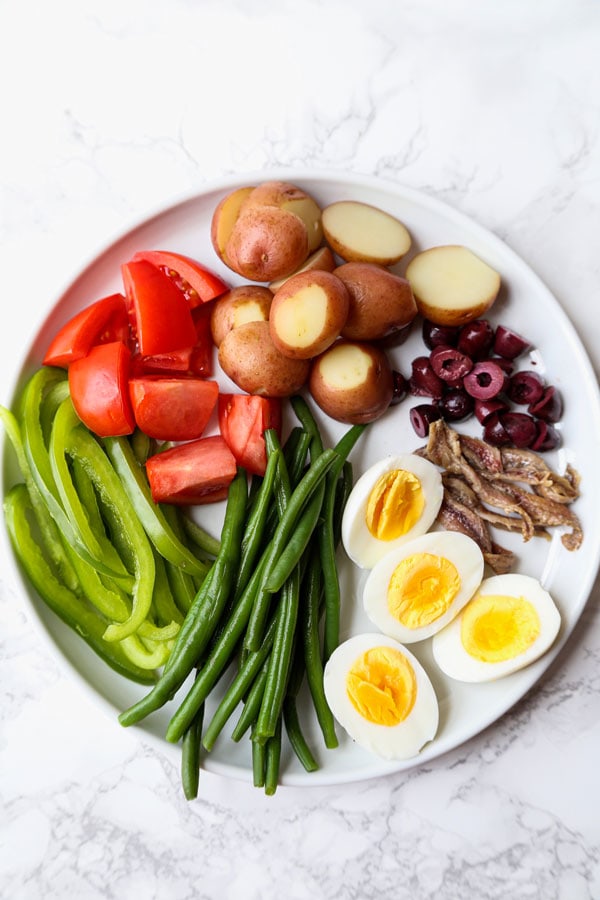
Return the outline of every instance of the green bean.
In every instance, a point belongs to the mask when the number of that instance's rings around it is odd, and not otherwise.
[[[295,630],[298,616],[299,600],[299,571],[296,567],[283,586],[277,613],[275,634],[269,662],[269,668],[261,705],[255,728],[255,740],[264,741],[275,734],[277,722],[280,720],[282,707],[286,691],[293,653]]]
[[[181,777],[184,794],[187,800],[197,799],[198,794],[201,751],[201,735],[205,708],[203,703],[183,737],[181,761]]]
[[[266,752],[265,745],[252,740],[251,744],[252,748],[252,759],[253,785],[256,787],[265,787],[265,774]]]
[[[310,692],[317,717],[327,749],[332,749],[338,746],[333,715],[326,700],[323,685],[323,667],[319,633],[319,614],[322,592],[322,576],[319,551],[316,547],[310,559],[302,587],[303,602],[301,608],[301,631],[303,643],[305,668]]]
[[[283,708],[283,718],[286,730],[291,746],[304,769],[308,772],[312,772],[318,770],[318,764],[314,757],[301,729],[295,696],[287,696],[284,701]]]
[[[273,736],[267,741],[265,752],[265,782],[264,786],[266,795],[271,796],[275,794],[278,785],[282,744],[282,721],[281,716],[279,716]]]
[[[341,530],[343,514],[347,501],[353,487],[353,466],[351,462],[346,460],[342,469],[342,473],[336,484],[334,503],[334,545],[337,549],[341,540]]]
[[[232,731],[231,737],[235,742],[239,741],[249,728],[253,727],[259,711],[267,675],[268,667],[268,659],[263,664],[259,672],[251,686],[244,703],[244,705],[237,722]]]
[[[320,454],[323,450],[323,442],[318,425],[305,399],[300,395],[295,395],[290,398],[291,404],[297,417],[301,423],[305,431],[309,433],[314,442],[316,455]]]
[[[167,741],[176,742],[182,737],[199,707],[203,703],[229,663],[236,650],[239,640],[245,629],[255,601],[255,596],[262,573],[260,564],[255,571],[248,585],[236,603],[221,633],[198,672],[197,678],[183,701],[170,720],[166,735]]]
[[[337,457],[334,450],[325,450],[314,462],[292,493],[288,504],[277,526],[272,540],[263,555],[263,579],[259,588],[243,645],[248,649],[257,649],[260,644],[271,601],[271,593],[264,587],[272,569],[283,552],[301,513],[310,500]]]
[[[265,527],[281,453],[281,449],[277,449],[269,455],[265,474],[254,504],[246,522],[241,549],[241,558],[234,593],[235,597],[239,596],[246,586],[256,565],[256,561],[261,549],[265,534]]]
[[[254,682],[260,670],[267,659],[271,650],[275,634],[275,620],[266,632],[261,648],[254,652],[250,653],[239,670],[216,709],[203,738],[203,744],[206,750],[212,749],[215,741],[230,717],[248,690]]]
[[[218,623],[219,617],[226,603],[233,585],[234,574],[237,569],[247,495],[247,480],[245,471],[240,468],[230,486],[222,532],[219,555],[213,564],[182,625],[168,663],[153,690],[143,698],[119,715],[120,724],[127,726],[136,723],[171,699],[184,682],[206,647]],[[181,732],[180,737],[190,724],[191,720]]]

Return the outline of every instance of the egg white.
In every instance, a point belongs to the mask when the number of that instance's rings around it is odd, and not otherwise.
[[[465,649],[461,640],[462,617],[466,606],[453,621],[433,637],[432,650],[435,661],[443,673],[456,680],[473,683],[492,681],[512,673],[530,664],[544,654],[553,643],[560,629],[561,617],[553,599],[536,578],[515,573],[510,573],[491,577],[484,580],[475,594],[487,595],[522,596],[536,608],[540,622],[540,634],[523,652],[512,658],[496,662],[488,662],[475,659]]]
[[[414,454],[405,454],[397,456],[390,455],[380,460],[364,472],[357,480],[347,501],[343,515],[341,532],[344,549],[351,560],[360,567],[370,569],[385,555],[407,541],[424,533],[431,527],[438,513],[443,497],[443,488],[440,470],[429,461]],[[401,536],[389,541],[382,540],[374,536],[369,529],[366,522],[366,511],[370,494],[381,475],[399,469],[413,473],[420,480],[425,503],[421,516],[411,529]]]
[[[370,620],[386,634],[403,643],[413,643],[430,637],[451,622],[472,596],[481,583],[484,570],[484,558],[481,550],[474,540],[462,533],[446,531],[432,531],[404,543],[384,556],[371,570],[363,588],[363,606]],[[406,558],[418,554],[429,554],[446,559],[454,565],[460,577],[460,584],[458,592],[446,611],[435,620],[421,627],[411,628],[402,623],[390,612],[388,604],[388,593],[390,580],[397,566]]]
[[[324,686],[326,698],[334,716],[355,742],[371,752],[385,759],[407,759],[417,755],[424,745],[434,738],[438,728],[439,718],[438,701],[429,677],[415,656],[395,640],[383,634],[365,633],[352,637],[338,646],[327,662],[324,673]],[[413,668],[416,679],[416,696],[414,706],[405,720],[393,726],[380,725],[366,720],[353,706],[346,689],[346,676],[358,657],[370,649],[378,647],[392,647],[407,657]]]

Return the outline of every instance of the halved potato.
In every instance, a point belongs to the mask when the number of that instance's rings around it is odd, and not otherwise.
[[[273,295],[269,288],[255,284],[248,284],[233,288],[216,300],[211,311],[211,332],[214,344],[219,347],[226,334],[234,328],[251,321],[268,321]]]
[[[225,264],[229,265],[226,256],[225,249],[241,210],[245,201],[254,189],[253,185],[236,189],[221,200],[214,211],[211,222],[211,240],[216,253]]]
[[[257,186],[247,199],[247,206],[275,206],[295,214],[304,222],[307,232],[309,252],[316,250],[323,241],[323,231],[321,221],[321,209],[315,200],[302,189],[292,184],[281,181],[268,181]]]
[[[351,424],[361,424],[370,422],[380,417],[389,406],[393,396],[393,373],[386,355],[382,349],[371,344],[340,339],[314,360],[309,379],[309,390],[314,400],[323,411],[336,420]]]
[[[335,269],[336,265],[335,259],[330,248],[326,246],[322,246],[309,256],[305,263],[291,275],[270,283],[269,287],[274,292],[278,290],[285,282],[288,278],[305,271],[316,270],[331,272]]]
[[[407,253],[411,245],[411,237],[404,224],[388,213],[374,206],[358,201],[336,201],[322,210],[322,224],[326,241],[335,252],[346,261],[359,261],[390,265],[395,263]]]
[[[388,339],[411,323],[417,314],[417,308],[410,283],[407,279],[393,273],[387,268],[370,263],[350,262],[336,268],[333,273],[344,282],[349,294],[350,300],[347,320],[341,332],[344,337],[354,340],[375,340]]]
[[[222,341],[218,351],[218,357],[221,368],[225,373],[239,388],[247,393],[273,397],[286,397],[298,392],[306,382],[311,367],[308,360],[292,359],[283,355],[275,346],[270,336],[269,323],[264,321],[252,321],[230,331]]]
[[[294,358],[309,359],[321,353],[336,340],[347,318],[349,303],[348,292],[343,282],[332,273],[315,270],[292,275],[276,293],[271,306],[269,322],[271,336],[275,345],[284,355]]]
[[[417,254],[407,266],[406,275],[411,284],[419,312],[425,318],[439,325],[461,325],[485,314],[494,302],[499,292],[501,281],[500,274],[466,247],[461,245],[443,245],[430,248]]]
[[[225,248],[227,263],[232,269],[250,281],[267,282],[292,274],[307,258],[309,253],[307,232],[303,221],[293,213],[276,206],[244,206],[237,219]]]

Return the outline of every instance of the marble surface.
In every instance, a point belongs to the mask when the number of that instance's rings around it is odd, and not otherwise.
[[[600,166],[598,126],[600,7],[589,0],[488,3],[434,0],[406,2],[224,0],[156,2],[133,0],[56,0],[52,3],[5,1],[0,32],[0,270],[3,276],[0,369],[0,402],[7,403],[15,366],[56,296],[88,260],[131,224],[224,175],[287,166],[373,173],[441,198],[501,236],[540,275],[569,314],[599,372],[600,319],[597,313],[600,217]],[[273,799],[245,784],[202,772],[200,800],[184,801],[174,760],[106,717],[68,677],[31,619],[5,563],[0,570],[0,896],[14,900],[242,898],[393,898],[397,900],[588,900],[600,898],[600,821],[598,815],[600,724],[600,591],[597,585],[565,649],[539,684],[502,719],[453,752],[410,772],[344,786],[280,788]]]

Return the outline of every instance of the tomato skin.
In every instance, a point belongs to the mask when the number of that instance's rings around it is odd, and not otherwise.
[[[282,413],[281,399],[275,398],[268,398],[256,395],[240,394],[220,394],[218,406],[218,418],[220,431],[240,466],[244,467],[250,474],[264,475],[267,463],[267,455],[264,434],[265,429],[273,428],[281,437]]]
[[[135,428],[135,421],[130,401],[128,384],[129,376],[130,350],[122,341],[95,345],[86,356],[71,363],[68,370],[68,378],[71,397],[75,410],[82,421],[90,430],[101,437],[125,435],[133,432]]]
[[[146,470],[154,502],[186,505],[210,503],[225,499],[230,484],[237,472],[236,460],[221,435],[214,435],[185,443],[149,457],[146,463]]]
[[[147,261],[159,268],[175,274],[170,276],[176,284],[180,284],[180,288],[185,295],[192,309],[219,296],[229,290],[229,286],[216,274],[198,262],[184,255],[168,251],[139,251],[134,254],[133,261]]]
[[[122,265],[122,273],[130,316],[133,321],[141,355],[162,354],[194,346],[197,338],[196,331],[190,308],[183,294],[166,274],[148,261],[142,260],[137,262],[131,261]]]
[[[137,426],[148,436],[159,440],[174,441],[184,441],[196,439],[202,435],[217,404],[219,389],[215,381],[184,377],[154,376],[133,377],[129,381],[130,398]]]
[[[66,368],[74,361],[87,355],[94,345],[119,341],[127,342],[129,335],[129,322],[125,297],[119,293],[115,293],[92,303],[65,323],[52,340],[43,359],[43,364]]]

